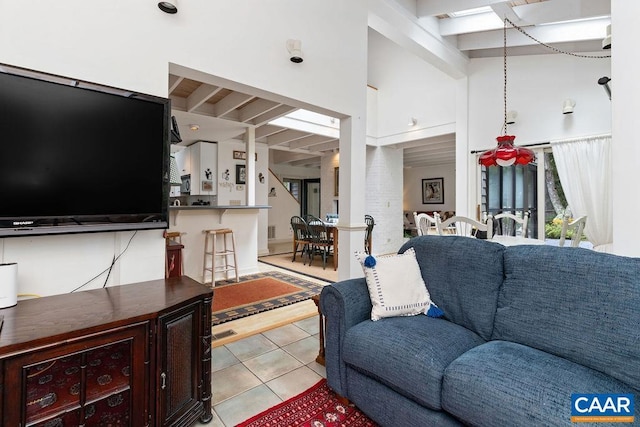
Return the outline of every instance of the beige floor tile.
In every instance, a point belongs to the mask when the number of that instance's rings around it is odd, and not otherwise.
[[[282,347],[283,350],[290,354],[305,365],[315,360],[319,352],[319,340],[318,336],[310,336],[308,337]]]
[[[288,324],[268,331],[263,332],[263,335],[271,341],[280,347],[284,346],[289,344],[303,339],[309,337],[308,333],[296,326],[292,324]]]
[[[302,363],[281,349],[278,349],[245,361],[244,365],[259,378],[262,382],[266,382],[285,374],[303,365]]]
[[[237,396],[214,406],[215,411],[224,423],[226,427],[232,427],[261,412],[281,402],[281,400],[270,388],[263,384]]]
[[[292,323],[306,332],[310,335],[315,335],[319,333],[319,316],[316,316]]]
[[[283,401],[298,395],[312,386],[322,379],[322,377],[308,367],[304,366],[293,371],[267,382],[266,385],[276,393]]]
[[[237,364],[213,373],[212,374],[212,403],[216,404],[243,393],[250,389],[259,385],[263,382],[245,366],[242,364]]]
[[[233,365],[240,363],[239,359],[234,356],[225,346],[221,347],[213,348],[211,356],[212,362],[212,372],[218,371]]]
[[[226,345],[227,349],[237,357],[240,361],[244,361],[274,350],[279,347],[260,333]]]
[[[324,378],[326,378],[326,367],[314,361],[306,365],[308,367],[317,373]]]

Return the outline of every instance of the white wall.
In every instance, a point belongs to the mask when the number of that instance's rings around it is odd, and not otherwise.
[[[367,147],[365,183],[366,193],[366,205],[365,214],[373,215],[375,223],[372,236],[372,249],[374,254],[396,253],[403,242],[403,229],[402,210],[403,200],[402,189],[403,183],[402,150],[391,147]]]
[[[290,226],[290,217],[300,215],[300,204],[273,173],[269,173],[268,189],[274,188],[274,195],[268,195],[268,205],[272,207],[267,211],[268,217],[268,226],[275,226],[276,233],[274,238],[269,242],[278,243],[291,241],[293,236],[293,232]]]
[[[455,96],[455,80],[440,71],[415,55],[404,50],[396,44],[370,29],[369,38],[368,83],[377,89],[377,127],[367,129],[375,131],[384,144],[416,139],[410,135],[416,135],[422,130],[439,127],[444,124],[455,122],[456,101]],[[408,127],[411,116],[417,119],[417,126]]]
[[[324,155],[321,159],[321,187],[320,210],[320,217],[325,218],[327,213],[339,213],[335,208],[337,204],[339,197],[335,195],[335,181],[334,176],[336,167],[339,167],[339,153],[330,153]]]
[[[454,164],[446,164],[434,166],[418,168],[412,168],[404,169],[403,204],[403,210],[408,212],[421,211],[456,211],[456,180]],[[428,179],[430,178],[443,178],[444,192],[444,204],[422,204],[422,179]]]
[[[181,3],[178,15],[168,15],[158,9],[157,2],[122,0],[101,3],[73,0],[57,3],[45,3],[33,0],[20,1],[0,0],[0,40],[12,41],[0,44],[0,62],[160,96],[167,96],[169,63],[175,63],[349,116],[365,116],[364,88],[366,84],[366,40],[367,14],[365,1],[315,0],[300,2],[295,0],[212,2],[208,0],[192,0]],[[0,262],[19,261],[19,293],[65,293],[71,284],[79,283],[101,271],[102,257],[108,262],[123,244],[116,233],[98,235],[64,236],[23,239],[3,239]],[[119,273],[111,277],[114,284],[162,277],[164,272],[164,241],[161,230],[138,233],[140,250],[128,252],[122,260]],[[289,61],[285,43],[290,38],[301,39],[305,62],[296,65]],[[87,239],[93,248],[89,253],[84,248]],[[331,22],[331,31],[326,32],[326,24]]]
[[[561,54],[508,57],[507,109],[518,111],[516,123],[508,127],[509,134],[516,135],[515,143],[519,145],[572,137],[611,133],[611,103],[596,80],[603,76],[610,76],[610,59],[585,59]],[[496,137],[500,135],[504,117],[503,94],[503,58],[482,58],[470,60],[469,69],[469,145],[471,150],[493,148],[496,144]],[[562,115],[563,101],[568,98],[575,100],[574,114]],[[604,52],[595,52],[603,56]]]

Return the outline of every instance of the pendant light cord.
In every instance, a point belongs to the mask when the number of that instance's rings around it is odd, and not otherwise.
[[[583,58],[598,59],[611,58],[611,54],[605,55],[588,55],[580,54],[572,52],[565,51],[542,42],[529,34],[522,28],[514,23],[506,17],[504,18],[505,24],[505,32],[506,30],[506,24],[507,22],[514,28],[524,35],[540,45],[557,53]]]
[[[503,65],[504,83],[503,87],[504,109],[503,135],[507,134],[507,80],[507,20],[509,19],[505,18],[503,30]]]

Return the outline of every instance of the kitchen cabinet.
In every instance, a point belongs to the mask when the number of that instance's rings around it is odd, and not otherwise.
[[[215,143],[200,141],[188,147],[190,151],[191,195],[210,195],[212,196],[217,194],[217,144]]]
[[[0,426],[114,425],[134,427],[145,426],[188,426],[196,421],[207,422],[211,420],[211,312],[212,290],[185,276],[21,301],[16,306],[1,310],[4,322],[0,335]]]
[[[191,148],[188,146],[179,151],[174,154],[178,168],[179,172],[181,176],[186,175],[191,175]]]

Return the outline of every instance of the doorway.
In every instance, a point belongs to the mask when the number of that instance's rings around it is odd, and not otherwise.
[[[309,215],[320,217],[320,197],[321,193],[320,188],[320,180],[318,177],[313,179],[304,179],[302,187],[301,210],[302,216]]]

